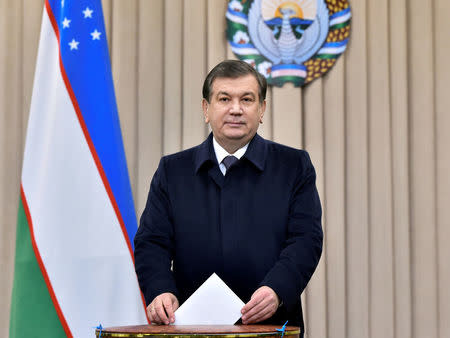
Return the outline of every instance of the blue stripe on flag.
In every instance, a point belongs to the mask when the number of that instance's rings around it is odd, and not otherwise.
[[[337,42],[331,42],[325,43],[322,47],[322,48],[335,47],[339,47],[347,45],[348,41],[348,39],[345,39],[345,40]]]
[[[303,70],[307,70],[307,67],[303,65],[293,64],[280,64],[272,66],[272,71],[283,69],[288,69]]]
[[[133,240],[137,227],[137,223],[125,156],[112,78],[111,68],[101,4],[99,0],[86,2],[82,1],[58,0],[50,0],[49,2],[59,27],[60,39],[60,50],[62,61],[88,131],[123,219],[132,248],[134,249]]]
[[[247,44],[241,44],[235,43],[231,41],[229,41],[229,42],[232,47],[239,48],[255,48],[255,46],[254,45],[249,43]]]

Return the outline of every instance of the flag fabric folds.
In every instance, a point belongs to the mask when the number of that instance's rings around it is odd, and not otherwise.
[[[105,30],[100,0],[80,1],[59,0],[55,1],[47,0],[45,4],[23,163],[17,229],[15,268],[10,321],[10,337],[90,337],[99,323],[104,327],[147,323],[145,308],[134,270],[131,240],[137,229],[137,225],[117,112]]]

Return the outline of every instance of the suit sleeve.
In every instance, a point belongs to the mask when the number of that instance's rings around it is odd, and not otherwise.
[[[267,274],[261,284],[269,286],[277,293],[287,310],[290,311],[298,304],[300,296],[310,279],[318,264],[322,251],[323,233],[321,223],[321,216],[322,212],[318,193],[316,187],[316,176],[315,171],[308,154],[303,151],[300,156],[296,178],[291,192],[287,230],[287,239],[278,260],[273,267]]]
[[[140,225],[134,239],[135,249],[134,253],[135,259],[135,267],[140,287],[148,304],[158,295],[165,292],[170,292],[178,296],[176,285],[171,269],[171,264],[173,256],[173,227],[170,202],[168,195],[164,161],[163,157],[160,162],[157,170],[152,180],[146,206],[140,220]]]

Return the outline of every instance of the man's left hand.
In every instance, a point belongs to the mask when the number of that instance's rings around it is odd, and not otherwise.
[[[242,324],[250,324],[260,322],[269,318],[276,312],[280,303],[279,297],[277,295],[270,287],[266,286],[262,286],[255,291],[252,296],[249,302],[243,307],[241,311],[242,315]]]

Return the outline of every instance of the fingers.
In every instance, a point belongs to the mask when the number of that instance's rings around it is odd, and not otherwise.
[[[262,286],[253,294],[250,301],[245,305],[241,311],[243,315],[242,318],[242,323],[247,324],[256,323],[264,320],[269,318],[277,311],[279,303],[279,299],[275,292],[270,288],[266,286]]]
[[[169,320],[166,314],[162,300],[159,300],[155,305],[155,307],[156,313],[159,318],[159,321],[162,323],[167,324],[165,325],[169,324]]]
[[[264,298],[263,294],[258,292],[259,288],[252,296],[249,302],[243,307],[241,312],[244,314],[252,310],[264,300]]]
[[[265,320],[269,318],[276,312],[276,307],[275,309],[271,306],[264,308],[260,311],[252,315],[248,315],[250,316],[243,320],[243,324],[251,324],[260,322]]]
[[[267,298],[265,298],[260,302],[250,309],[243,315],[242,320],[244,324],[255,323],[261,321],[270,317],[276,312],[277,306]]]
[[[152,302],[147,308],[147,315],[150,323],[155,324],[160,324],[159,317],[156,316],[156,312]]]
[[[155,299],[147,308],[147,312],[150,323],[155,324],[163,324],[165,319],[161,318],[160,319],[160,315],[158,313],[157,309],[159,301],[155,297]]]
[[[175,321],[174,311],[178,308],[178,302],[175,297],[176,302],[174,302],[172,298],[167,297],[163,299],[163,305],[169,321],[172,323]]]
[[[149,319],[151,323],[158,324],[166,324],[173,323],[175,319],[174,311],[178,308],[179,304],[177,298],[173,294],[169,293],[164,293],[154,298],[147,308],[147,314]]]

